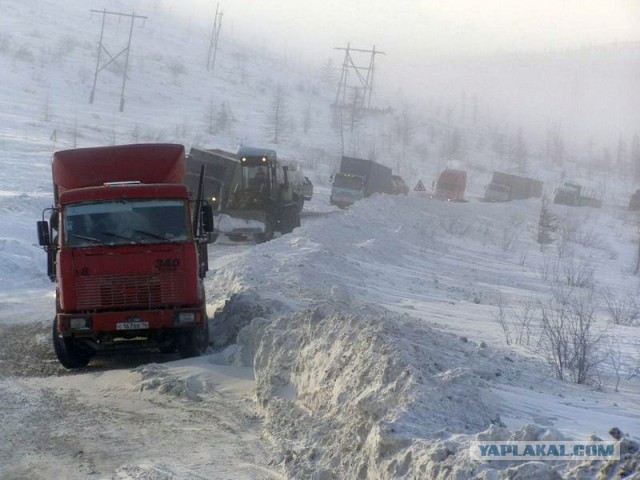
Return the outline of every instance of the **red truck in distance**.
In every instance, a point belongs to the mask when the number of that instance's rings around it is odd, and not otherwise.
[[[115,352],[132,348],[158,347],[162,352],[178,351],[183,358],[201,354],[208,346],[209,336],[203,280],[207,270],[207,233],[213,230],[212,210],[202,199],[201,189],[196,199],[190,199],[187,188],[183,183],[186,167],[184,146],[172,144],[138,144],[68,150],[54,153],[52,163],[54,206],[43,213],[43,220],[37,223],[39,243],[47,253],[49,278],[56,283],[56,312],[53,324],[53,346],[60,363],[67,368],[85,367],[96,353]],[[44,219],[46,212],[51,212],[49,223]]]
[[[466,180],[467,176],[466,171],[450,169],[445,169],[440,175],[436,183],[434,198],[447,201],[463,202],[465,201],[464,196],[466,188]]]

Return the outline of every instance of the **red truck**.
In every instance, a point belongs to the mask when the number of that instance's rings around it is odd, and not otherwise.
[[[440,175],[436,183],[434,198],[442,200],[450,201],[465,202],[464,197],[466,186],[467,171],[451,169],[445,169]]]
[[[212,208],[202,201],[201,189],[195,200],[189,198],[189,192],[183,182],[186,170],[185,150],[181,144],[137,144],[67,150],[54,153],[52,163],[54,206],[44,211],[42,221],[37,222],[38,238],[47,253],[49,278],[56,283],[56,313],[53,325],[53,346],[60,363],[67,368],[85,367],[96,352],[115,352],[131,348],[158,348],[163,352],[178,351],[183,358],[199,355],[208,347],[209,336],[203,280],[207,270],[207,233],[213,230]],[[49,221],[44,220],[47,212],[51,213]]]

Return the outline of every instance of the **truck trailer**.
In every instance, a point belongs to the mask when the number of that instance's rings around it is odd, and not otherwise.
[[[97,352],[115,352],[132,348],[158,348],[163,352],[179,352],[183,358],[197,356],[207,348],[209,341],[208,325],[203,279],[208,268],[206,233],[213,230],[212,209],[202,201],[202,188],[196,199],[190,200],[187,187],[183,184],[186,168],[184,146],[172,144],[137,144],[67,150],[54,153],[52,163],[54,206],[43,212],[43,219],[37,223],[38,241],[47,253],[49,278],[56,283],[55,306],[56,312],[52,327],[53,347],[60,363],[67,368],[85,367]]]
[[[330,199],[330,203],[341,208],[346,208],[362,198],[368,197],[376,193],[384,193],[389,194],[393,193],[392,169],[373,161],[351,157],[343,156],[341,162],[339,172],[334,175],[332,189]]]
[[[203,198],[216,209],[224,209],[232,192],[240,183],[241,168],[239,159],[236,154],[218,149],[209,149],[191,148],[187,157],[187,170],[185,178],[185,183],[194,197],[198,189],[202,165],[206,166],[203,188]]]
[[[494,172],[491,182],[485,189],[484,201],[491,202],[506,202],[514,200],[542,197],[543,187],[543,182],[535,179],[509,174],[498,172]]]
[[[594,189],[585,189],[582,185],[566,182],[564,182],[556,191],[554,197],[554,203],[580,207],[602,208],[601,194]]]

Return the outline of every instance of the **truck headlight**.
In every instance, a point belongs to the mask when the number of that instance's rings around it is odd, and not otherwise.
[[[195,323],[196,319],[196,314],[193,312],[182,312],[178,313],[175,320],[177,325],[183,325],[188,324]]]
[[[69,328],[72,330],[91,330],[91,318],[78,317],[76,318],[69,318]]]

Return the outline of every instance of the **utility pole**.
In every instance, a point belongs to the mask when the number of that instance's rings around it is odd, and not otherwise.
[[[123,80],[121,89],[120,108],[121,113],[124,109],[125,101],[124,97],[126,85],[129,61],[129,55],[131,47],[134,24],[136,19],[142,19],[146,20],[147,16],[139,16],[134,13],[128,14],[108,11],[105,9],[101,11],[97,10],[90,10],[90,12],[102,14],[101,30],[100,34],[94,79],[92,89],[90,96],[89,103],[93,103],[95,96],[95,92],[99,73],[112,63],[122,72]],[[104,44],[104,32],[106,19],[108,15],[113,16],[130,18],[131,21],[127,46],[115,55],[111,54]],[[101,66],[101,59],[103,50],[109,60]],[[121,66],[117,59],[124,54],[124,66]]]
[[[371,99],[373,90],[375,65],[375,57],[380,54],[384,55],[384,52],[376,50],[375,44],[371,50],[352,48],[348,42],[347,48],[339,47],[335,47],[336,50],[341,50],[345,52],[341,70],[341,74],[335,99],[334,106],[345,106],[346,92],[348,87],[349,71],[354,72],[359,84],[356,88],[362,90],[362,95],[358,97],[359,108],[366,109],[371,109]],[[356,65],[353,57],[353,53],[360,54],[369,54],[369,64],[365,67]]]
[[[210,41],[209,49],[207,59],[207,71],[211,71],[213,72],[217,55],[218,44],[222,21],[223,12],[219,10],[219,3],[217,3]]]
[[[639,232],[638,247],[636,262],[636,265],[634,271],[634,276],[636,273],[637,275],[640,270],[640,215],[638,218],[638,228]]]

